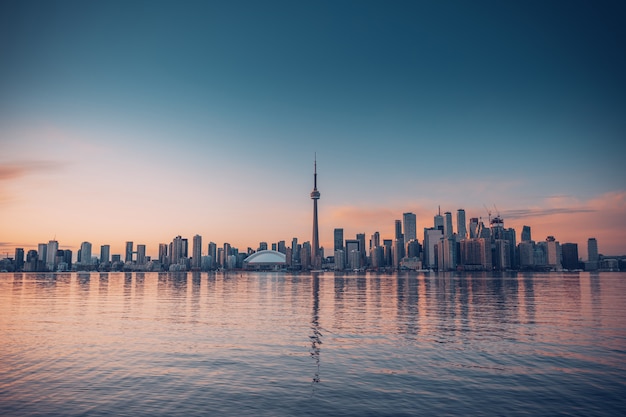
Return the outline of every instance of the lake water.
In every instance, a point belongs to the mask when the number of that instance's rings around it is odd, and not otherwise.
[[[292,416],[527,415],[626,416],[626,273],[452,274],[337,275],[328,272],[317,274],[249,273],[134,273],[0,274],[0,416],[173,416],[218,415]]]

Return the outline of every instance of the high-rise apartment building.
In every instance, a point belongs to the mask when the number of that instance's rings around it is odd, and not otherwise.
[[[146,254],[146,245],[141,244],[137,244],[137,252],[136,263],[139,265],[144,265],[147,263]]]
[[[92,263],[92,244],[89,242],[83,242],[81,245],[80,249],[81,255],[81,264],[86,265],[91,265]]]
[[[110,245],[101,245],[100,252],[100,263],[108,264],[110,261]]]
[[[212,242],[210,242],[208,246],[208,256],[211,257],[210,266],[211,269],[215,268],[215,266],[217,262],[217,248],[216,243]]]
[[[125,262],[132,262],[133,260],[133,242],[131,241],[127,241],[125,245]]]
[[[192,266],[191,264],[193,270],[200,270],[202,266],[202,257],[201,253],[202,249],[202,237],[199,235],[194,235],[192,243]]]

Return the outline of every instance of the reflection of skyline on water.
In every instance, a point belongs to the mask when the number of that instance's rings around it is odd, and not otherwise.
[[[0,274],[0,361],[5,365],[0,371],[0,414],[11,414],[13,399],[2,398],[5,392],[33,407],[32,414],[47,410],[68,415],[67,404],[93,407],[96,414],[132,412],[118,405],[120,394],[137,404],[140,410],[169,410],[168,414],[194,414],[193,410],[222,411],[229,404],[267,410],[269,415],[294,415],[333,414],[333,407],[351,398],[349,414],[359,415],[375,406],[407,414],[443,409],[448,414],[483,410],[480,400],[488,401],[497,414],[503,414],[512,400],[520,402],[519,386],[534,402],[524,403],[527,413],[542,412],[566,399],[572,410],[587,410],[579,392],[601,394],[604,404],[623,405],[621,395],[625,381],[626,305],[625,274],[424,274],[362,275],[331,273],[298,274],[268,273],[124,273]],[[551,414],[563,411],[552,407]],[[453,407],[461,401],[463,409]]]
[[[239,290],[246,295],[252,281],[261,289],[275,291],[265,281],[272,282],[271,286],[288,287],[293,300],[303,295],[305,281],[311,280],[314,286],[311,296],[319,314],[330,308],[336,323],[340,326],[343,319],[355,313],[367,313],[376,317],[386,317],[393,312],[400,332],[419,333],[419,322],[425,317],[437,317],[441,320],[458,319],[459,323],[487,314],[502,320],[516,320],[533,323],[538,308],[545,308],[554,303],[562,304],[568,311],[582,313],[592,319],[603,308],[603,298],[611,299],[610,294],[602,291],[603,283],[599,273],[542,274],[514,273],[491,276],[486,273],[423,275],[406,274],[388,275],[356,275],[332,273],[309,275],[296,275],[291,279],[285,279],[285,275],[268,275],[268,281],[249,273],[230,274],[190,272],[168,273],[12,273],[11,290],[18,295],[31,282],[38,291],[65,291],[72,286],[72,295],[106,298],[110,291],[132,301],[133,305],[145,297],[154,298],[156,289],[156,299],[166,299],[184,303],[190,300],[197,306],[207,297],[221,295],[236,298]],[[535,301],[538,296],[547,301],[539,307]]]

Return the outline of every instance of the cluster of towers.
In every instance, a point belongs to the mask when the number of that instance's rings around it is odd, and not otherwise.
[[[424,228],[423,241],[419,242],[416,235],[416,216],[412,213],[404,213],[401,220],[395,220],[395,239],[385,239],[381,241],[379,232],[375,232],[371,237],[366,248],[365,233],[357,234],[355,239],[343,239],[343,228],[334,229],[334,253],[333,266],[335,270],[392,269],[455,271],[459,270],[472,271],[537,270],[544,271],[565,269],[570,270],[596,270],[600,267],[611,268],[598,263],[597,240],[591,237],[588,242],[589,262],[583,264],[578,258],[578,246],[574,243],[561,244],[552,236],[548,236],[545,241],[536,242],[532,240],[530,226],[524,226],[521,235],[521,242],[517,244],[516,230],[512,228],[505,228],[503,219],[498,215],[492,218],[489,212],[488,224],[475,217],[466,222],[466,214],[464,209],[458,209],[456,217],[456,230],[455,232],[452,212],[438,212],[433,219],[433,226]]]

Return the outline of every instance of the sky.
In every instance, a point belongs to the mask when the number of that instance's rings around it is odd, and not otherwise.
[[[311,240],[313,165],[316,154],[318,172],[320,241],[330,256],[334,228],[344,228],[345,238],[379,231],[382,238],[393,238],[394,223],[405,211],[417,214],[418,240],[437,212],[466,210],[467,219],[499,213],[507,227],[531,226],[533,240],[540,241],[551,235],[561,242],[579,243],[579,255],[586,259],[586,239],[597,237],[600,254],[626,255],[626,34],[626,5],[620,1],[225,1],[3,1],[0,9],[0,257],[56,238],[63,249],[78,249],[83,241],[111,246],[112,253],[123,253],[124,241],[146,244],[148,255],[157,256],[158,243],[201,234],[204,244],[228,242],[242,251],[261,242]]]

